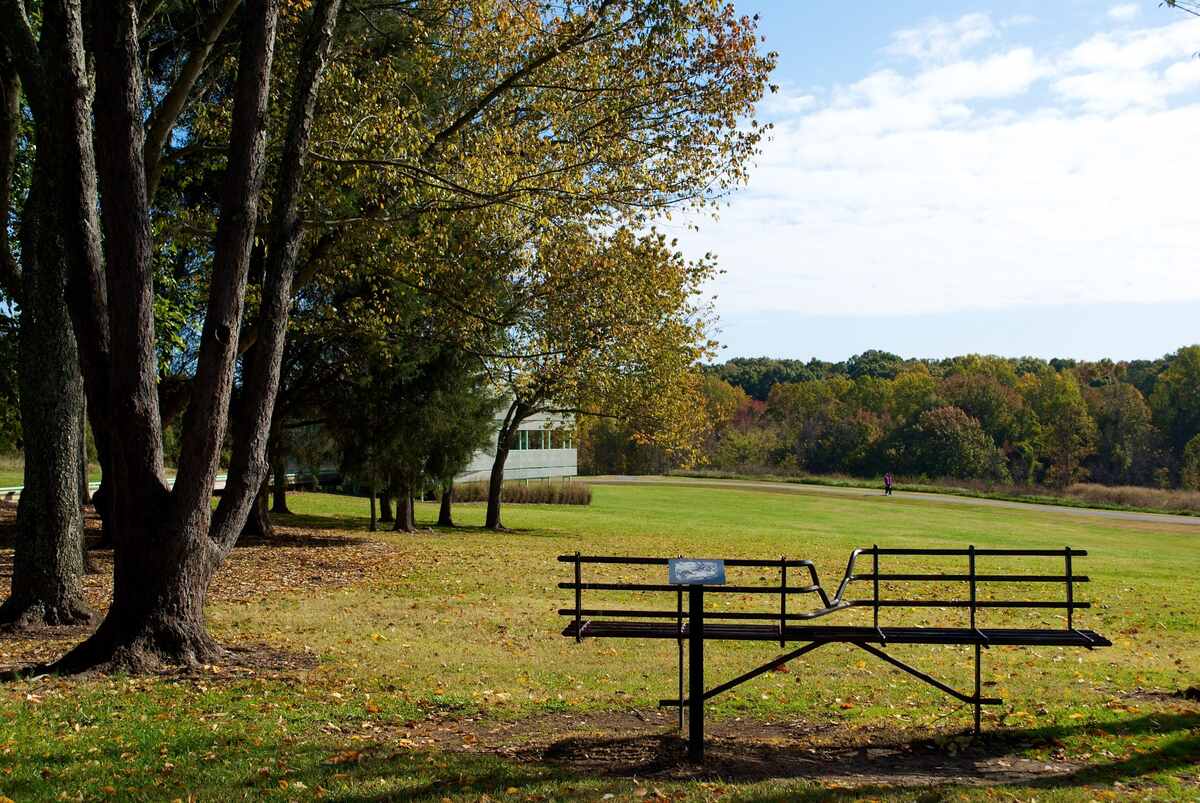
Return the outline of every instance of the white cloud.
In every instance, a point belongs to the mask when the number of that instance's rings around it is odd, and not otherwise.
[[[898,31],[893,36],[887,52],[895,56],[905,57],[924,62],[934,62],[956,59],[969,50],[996,36],[996,27],[987,13],[973,13],[964,16],[953,22],[946,22],[936,19],[928,20],[919,27]]]
[[[1140,12],[1139,6],[1135,3],[1126,3],[1114,6],[1108,10],[1108,17],[1119,22],[1127,22],[1137,17]]]
[[[913,313],[1056,303],[1155,302],[1200,299],[1200,273],[1194,267],[1196,221],[1192,177],[1200,174],[1200,150],[1187,145],[1200,126],[1200,61],[1190,56],[1200,45],[1200,22],[1185,21],[1150,29],[1094,37],[1057,53],[998,44],[971,58],[951,35],[897,36],[918,60],[911,69],[880,70],[824,94],[785,91],[774,107],[798,109],[775,117],[776,129],[746,191],[734,197],[719,221],[683,238],[690,252],[716,251],[728,273],[716,283],[722,309],[731,314],[769,310],[836,315]],[[938,23],[938,31],[984,30],[979,22]]]

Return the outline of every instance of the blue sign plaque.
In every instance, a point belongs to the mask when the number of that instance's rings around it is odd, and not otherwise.
[[[701,559],[680,558],[669,560],[669,583],[681,585],[723,585],[726,581],[724,561],[719,559]]]

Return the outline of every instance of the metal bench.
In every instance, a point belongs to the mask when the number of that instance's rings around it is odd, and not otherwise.
[[[723,584],[724,568],[777,570],[778,585],[584,582],[583,567],[589,564],[663,568],[673,563],[670,558],[563,555],[557,561],[573,564],[574,580],[559,583],[560,588],[574,591],[574,607],[559,609],[559,614],[572,619],[561,634],[581,641],[585,638],[674,639],[679,645],[679,698],[660,701],[660,706],[678,706],[681,729],[686,708],[688,715],[690,760],[703,759],[703,705],[704,701],[829,643],[849,643],[974,707],[974,733],[980,733],[982,705],[999,705],[1003,700],[981,696],[981,650],[991,646],[1044,646],[1092,648],[1112,646],[1110,641],[1092,630],[1076,629],[1074,611],[1090,607],[1090,602],[1075,600],[1075,584],[1090,581],[1087,576],[1074,574],[1073,561],[1088,554],[1084,550],[1060,549],[896,549],[875,547],[853,550],[837,589],[831,597],[821,585],[815,565],[809,560],[696,560],[697,564],[719,564]],[[803,645],[712,689],[704,690],[704,642],[708,640],[761,641]],[[974,693],[961,692],[885,652],[888,644],[966,645],[974,647]],[[978,626],[979,611],[990,609],[1053,609],[1065,611],[1064,628],[999,628]],[[937,608],[966,609],[970,614],[965,626],[881,626],[880,613],[883,608]],[[583,592],[663,593],[675,595],[675,610],[584,607]],[[1061,585],[1065,600],[980,599],[979,586],[994,583],[1028,583]],[[1025,574],[978,572],[978,558],[1056,558],[1063,561],[1063,574]],[[880,572],[880,557],[966,558],[966,572]],[[892,586],[919,583],[963,583],[968,591],[966,598],[939,599],[924,595],[906,599],[880,597],[880,583]],[[704,594],[735,594],[779,599],[769,610],[704,610]],[[804,624],[852,608],[871,608],[872,625]],[[847,598],[853,583],[870,582],[871,597]],[[820,605],[798,610],[794,600],[814,594]],[[683,644],[688,641],[688,695],[685,699]],[[863,557],[871,559],[870,572],[856,573],[856,564]],[[801,584],[789,585],[789,573],[802,575]]]

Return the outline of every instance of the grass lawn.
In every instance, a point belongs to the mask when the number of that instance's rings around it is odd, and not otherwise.
[[[21,680],[0,685],[0,795],[17,801],[49,799],[480,799],[649,798],[1003,800],[1198,799],[1200,789],[1200,704],[1172,694],[1199,684],[1200,527],[1076,517],[1066,514],[910,501],[719,488],[597,486],[591,507],[507,506],[505,534],[481,531],[482,505],[458,505],[459,530],[366,534],[366,500],[318,494],[293,494],[277,540],[238,548],[214,585],[209,621],[221,640],[246,654],[243,663],[160,676]],[[829,645],[713,700],[710,710],[714,766],[704,773],[643,760],[648,743],[673,756],[672,714],[657,712],[656,700],[675,694],[675,643],[567,640],[558,635],[569,593],[555,588],[570,572],[553,558],[562,552],[804,558],[814,559],[826,586],[835,586],[853,546],[1071,546],[1092,553],[1075,567],[1093,579],[1078,595],[1099,602],[1077,621],[1115,641],[1105,651],[993,648],[984,652],[985,693],[1005,698],[1005,706],[985,711],[983,742],[967,745],[970,709],[846,645]],[[897,647],[888,650],[964,691],[971,683],[967,648]],[[762,663],[779,652],[769,644],[708,644],[710,686]],[[0,635],[0,665],[15,666],[60,651],[69,639]],[[990,613],[982,624],[1062,626],[1057,611]],[[957,612],[884,611],[884,623],[948,622]],[[89,577],[89,593],[101,605],[108,579]],[[855,624],[870,612],[850,610],[824,621]],[[1062,566],[1029,561],[1024,570],[1059,573]],[[1003,593],[1061,595],[1061,589],[1008,589]],[[914,571],[951,568],[953,563],[906,563]],[[418,521],[434,520],[433,505],[418,506]],[[589,578],[634,576],[588,569]],[[0,576],[12,554],[0,548]]]

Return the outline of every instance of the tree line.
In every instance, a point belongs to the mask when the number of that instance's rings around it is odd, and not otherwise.
[[[413,0],[352,6],[336,0],[1,0],[0,5],[0,284],[6,321],[0,332],[5,430],[25,457],[12,586],[0,619],[18,625],[90,621],[80,579],[84,560],[79,478],[90,451],[103,476],[93,501],[114,554],[113,600],[95,632],[53,665],[55,672],[219,661],[223,654],[203,622],[207,586],[245,530],[263,526],[269,481],[292,452],[332,449],[345,470],[396,507],[406,525],[414,487],[445,484],[500,411],[487,523],[498,530],[504,458],[528,417],[552,411],[619,421],[633,436],[677,456],[694,449],[704,421],[697,362],[711,354],[710,310],[698,292],[716,268],[711,259],[687,260],[652,224],[675,209],[705,210],[742,182],[767,128],[752,117],[776,57],[761,51],[756,22],[713,0],[587,0],[559,5],[530,0]],[[228,475],[219,502],[211,503],[217,472]]]
[[[786,473],[838,473],[873,477],[889,471],[912,477],[969,479],[1062,487],[1077,482],[1200,489],[1200,346],[1188,346],[1158,360],[1114,361],[1049,360],[972,355],[943,359],[907,359],[882,351],[868,351],[838,363],[764,358],[736,359],[707,367],[703,390],[713,425],[699,449],[705,465],[723,470]],[[675,464],[658,450],[636,446],[619,425],[594,425],[582,460],[591,471],[661,471]]]

